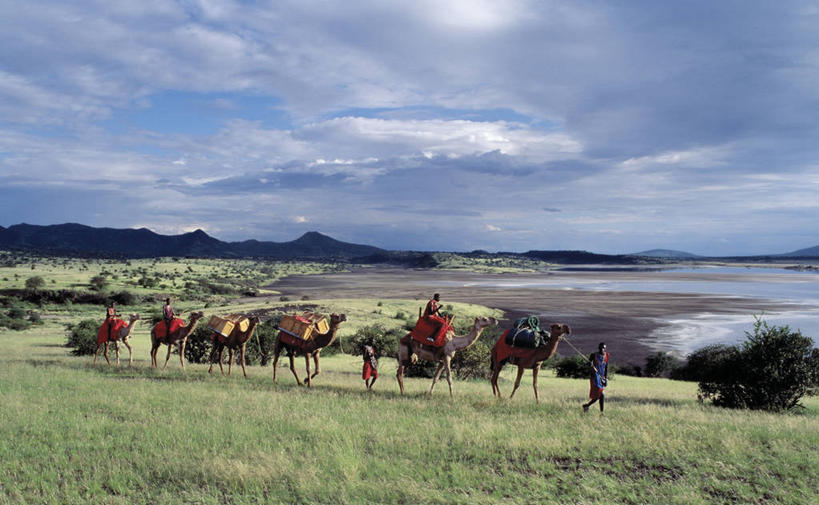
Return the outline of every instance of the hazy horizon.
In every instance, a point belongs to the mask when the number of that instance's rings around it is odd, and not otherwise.
[[[395,250],[583,250],[612,255],[664,248],[707,256],[780,254],[819,244],[819,174],[816,109],[819,98],[819,8],[810,2],[599,2],[422,0],[406,3],[197,0],[155,0],[143,3],[86,0],[59,2],[0,2],[0,225],[79,223],[98,227],[141,228],[171,235],[199,229],[223,241],[256,240],[286,242],[314,229],[339,240]]]

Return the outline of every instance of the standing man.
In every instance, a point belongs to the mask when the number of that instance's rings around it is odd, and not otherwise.
[[[424,313],[424,317],[432,315],[440,316],[439,312],[440,310],[439,302],[440,300],[440,295],[437,293],[435,293],[432,299],[431,298],[428,302]]]
[[[165,304],[162,309],[162,314],[166,327],[166,340],[170,337],[171,328],[171,324],[174,318],[174,312],[170,302],[170,297],[165,299]]]
[[[589,360],[591,369],[590,376],[590,400],[586,403],[582,405],[584,412],[588,412],[590,406],[599,400],[600,404],[600,411],[602,415],[604,410],[605,396],[604,391],[607,384],[607,364],[609,360],[609,354],[605,343],[601,342],[598,348],[598,352],[590,355]]]
[[[363,357],[363,363],[362,378],[365,382],[366,387],[368,391],[372,390],[373,385],[378,377],[377,368],[377,361],[375,355],[375,343],[374,338],[370,338],[364,346]]]

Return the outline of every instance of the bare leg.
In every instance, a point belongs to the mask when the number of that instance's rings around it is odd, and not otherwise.
[[[308,387],[311,387],[312,380],[311,376],[310,361],[310,357],[309,353],[305,353],[306,370],[306,374],[305,383],[306,381]]]
[[[516,380],[513,389],[512,393],[510,395],[510,400],[514,395],[519,386],[524,371],[524,367],[518,366],[518,368]]]

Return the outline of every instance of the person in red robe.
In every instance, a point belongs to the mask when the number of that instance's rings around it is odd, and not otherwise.
[[[431,300],[428,301],[424,314],[425,317],[433,315],[440,316],[440,304],[439,306],[440,299],[440,295],[436,292]]]
[[[365,382],[366,387],[368,391],[372,390],[373,385],[378,377],[377,366],[377,362],[375,354],[375,342],[372,338],[364,345],[363,356],[363,361],[362,378]]]

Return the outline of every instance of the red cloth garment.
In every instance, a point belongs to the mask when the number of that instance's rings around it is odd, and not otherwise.
[[[159,338],[163,340],[166,336],[167,330],[166,325],[164,320],[153,327],[154,334]],[[184,321],[180,318],[174,318],[171,323],[170,332],[172,333],[176,331],[180,328],[185,326]]]
[[[506,363],[511,358],[527,359],[540,350],[537,348],[531,348],[515,347],[511,346],[506,343],[506,336],[511,330],[506,330],[493,347],[492,354],[497,363]]]
[[[111,336],[110,341],[114,341],[118,340],[118,333],[120,329],[127,325],[124,320],[116,318],[108,318],[103,322],[98,331],[97,345],[101,344],[108,340],[108,328],[110,324],[111,330],[110,334]]]
[[[369,361],[365,361],[363,365],[362,374],[362,379],[366,381],[371,378],[378,378],[378,373],[375,367],[373,367]]]
[[[305,345],[308,341],[293,336],[283,331],[279,332],[280,341],[284,344],[291,347],[301,350],[305,349]]]
[[[445,345],[447,332],[452,331],[452,326],[448,324],[447,320],[441,317],[432,315],[419,318],[414,329],[410,333],[413,339],[420,343],[436,347],[441,347]]]
[[[426,306],[424,314],[425,317],[435,315],[437,316],[438,305],[435,299],[433,298],[434,299],[430,299]]]

